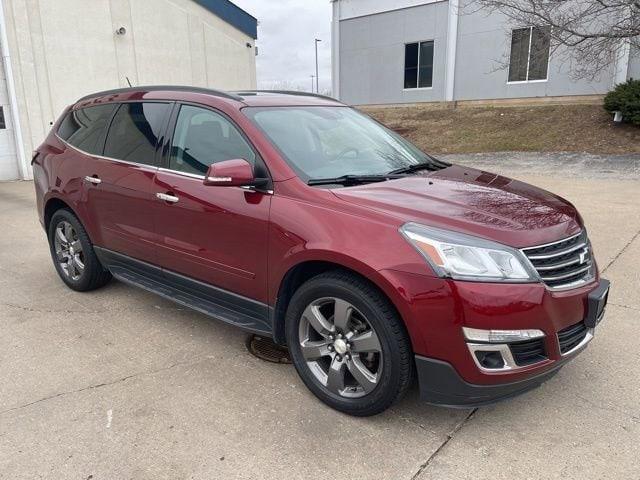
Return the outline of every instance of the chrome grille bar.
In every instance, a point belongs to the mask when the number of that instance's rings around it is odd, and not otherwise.
[[[595,270],[591,248],[585,231],[555,242],[525,248],[521,250],[538,273],[542,281],[551,289],[564,289],[577,287],[587,282],[593,278]]]
[[[581,243],[572,247],[549,254],[537,255],[528,255],[529,260],[540,260],[553,258],[565,255],[574,251],[587,247],[587,243]],[[526,255],[526,249],[524,249]]]

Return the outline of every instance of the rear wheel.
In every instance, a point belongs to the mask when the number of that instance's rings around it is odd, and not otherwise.
[[[361,278],[347,272],[335,271],[319,275],[304,283],[294,295],[288,308],[286,321],[287,339],[293,362],[302,379],[312,392],[331,407],[346,413],[359,416],[375,415],[386,409],[404,393],[410,383],[412,361],[410,344],[403,325],[392,305],[378,290]]]
[[[99,262],[85,229],[75,215],[67,209],[60,209],[54,213],[49,224],[48,235],[51,253],[55,268],[62,280],[71,288],[78,291],[89,291],[103,286],[111,279],[111,275]]]

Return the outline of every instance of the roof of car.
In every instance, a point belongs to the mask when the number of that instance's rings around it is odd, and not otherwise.
[[[316,105],[343,105],[338,101],[328,96],[306,92],[279,90],[255,90],[227,91],[191,86],[165,85],[157,85],[153,86],[143,86],[115,89],[98,92],[80,98],[76,103],[76,108],[85,106],[89,103],[93,103],[97,100],[110,101],[141,99],[149,98],[148,93],[155,99],[181,100],[185,94],[198,94],[211,96],[235,102],[239,102],[248,106],[293,106]]]

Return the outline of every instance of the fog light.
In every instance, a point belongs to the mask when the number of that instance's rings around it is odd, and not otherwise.
[[[485,330],[466,327],[462,327],[466,339],[470,341],[490,343],[503,343],[516,342],[535,339],[544,337],[546,335],[540,330],[536,329],[514,330]]]
[[[475,351],[475,355],[479,363],[483,368],[490,369],[500,369],[504,368],[505,364],[503,357],[499,351]]]

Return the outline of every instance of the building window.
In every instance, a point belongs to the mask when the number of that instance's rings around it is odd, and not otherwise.
[[[405,61],[404,84],[404,89],[421,88],[428,88],[432,87],[433,68],[434,41],[424,41],[422,42],[411,43],[405,45]]]
[[[6,129],[6,124],[4,115],[4,111],[2,106],[0,106],[0,129]]]
[[[514,82],[527,81],[546,80],[547,78],[550,47],[550,26],[543,27],[530,27],[515,29],[512,32],[508,82]]]

